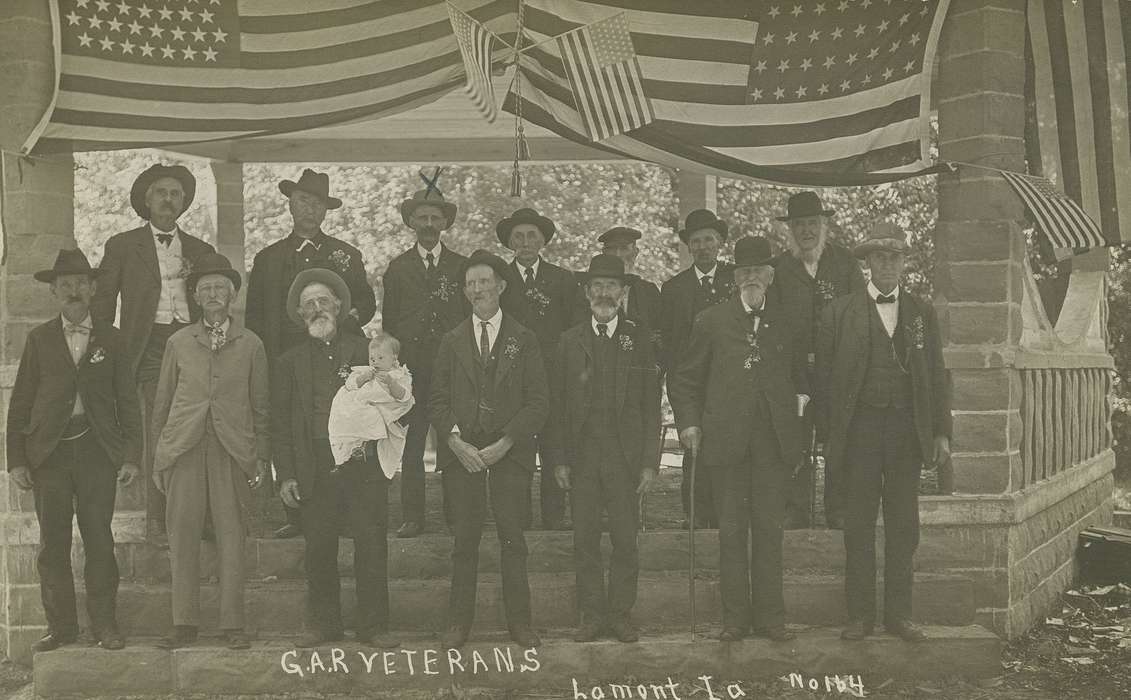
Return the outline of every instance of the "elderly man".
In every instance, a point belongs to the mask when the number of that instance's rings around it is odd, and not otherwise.
[[[213,253],[198,259],[186,281],[203,311],[202,320],[172,334],[164,355],[151,429],[159,438],[155,451],[154,482],[166,498],[172,581],[173,632],[159,643],[164,648],[177,648],[195,643],[199,624],[200,544],[206,518],[212,522],[216,544],[220,591],[219,625],[230,649],[245,649],[250,645],[244,631],[244,549],[246,529],[245,509],[251,504],[249,486],[256,489],[267,475],[270,457],[268,367],[262,341],[229,314],[242,280],[225,256]]]
[[[341,332],[339,321],[351,304],[351,289],[335,272],[314,267],[299,273],[292,284],[286,302],[293,321],[304,323],[309,337],[283,354],[276,365],[272,395],[272,420],[276,466],[282,479],[281,495],[288,506],[302,510],[306,548],[305,563],[308,591],[308,632],[297,644],[304,649],[343,639],[340,581],[338,571],[338,535],[342,521],[347,522],[354,541],[354,571],[356,580],[357,612],[354,628],[357,640],[386,649],[398,645],[388,634],[387,544],[386,540],[388,480],[377,462],[376,451],[366,450],[337,469],[329,438],[330,411],[334,396],[349,375],[351,366],[368,366],[368,341],[357,335]]]
[[[51,294],[61,307],[61,314],[30,331],[26,340],[9,403],[7,421],[7,467],[12,484],[23,490],[32,489],[41,538],[37,562],[48,634],[33,644],[33,651],[49,651],[76,641],[78,630],[75,595],[71,564],[72,524],[76,514],[85,552],[85,584],[92,637],[105,649],[121,649],[125,645],[116,623],[116,597],[119,580],[111,525],[117,484],[128,485],[136,477],[141,453],[141,427],[131,357],[117,328],[92,320],[89,309],[98,273],[79,250],[60,250],[53,268],[34,273],[35,280],[51,284]]]
[[[538,646],[541,640],[531,628],[530,597],[526,565],[527,551],[523,528],[535,454],[535,437],[542,429],[549,411],[548,388],[538,337],[501,310],[499,300],[506,287],[507,264],[487,251],[476,251],[464,266],[464,290],[474,312],[443,337],[437,354],[431,400],[434,429],[450,447],[451,457],[441,463],[445,495],[454,533],[449,629],[440,640],[446,648],[458,648],[468,640],[475,612],[479,547],[490,489],[490,502],[500,546],[503,597],[511,639],[527,648]]]
[[[340,208],[343,201],[329,194],[329,175],[305,168],[298,181],[282,180],[277,187],[287,199],[292,221],[292,232],[286,237],[266,247],[256,255],[249,275],[246,304],[246,326],[262,339],[269,363],[273,365],[285,351],[307,338],[305,327],[291,320],[286,304],[288,291],[295,277],[303,270],[316,267],[334,270],[348,283],[353,304],[344,314],[343,329],[356,333],[373,317],[376,307],[374,293],[368,282],[361,252],[352,245],[324,233],[321,227],[328,210]],[[287,523],[274,533],[277,538],[288,538],[301,534],[299,511],[286,507]]]
[[[438,189],[431,187],[416,193],[399,205],[402,220],[415,236],[415,246],[390,261],[383,279],[382,321],[384,330],[400,340],[402,348],[401,358],[412,374],[415,406],[408,416],[408,429],[401,467],[401,491],[402,523],[397,531],[397,537],[414,537],[425,530],[425,478],[424,453],[431,417],[430,403],[432,370],[440,338],[468,316],[467,300],[461,292],[463,266],[467,258],[452,251],[440,242],[441,233],[453,225],[457,208],[454,203],[446,201]],[[438,463],[446,458],[446,441],[439,435],[436,444]]]
[[[99,324],[114,325],[120,301],[120,328],[143,399],[145,429],[151,425],[156,388],[167,340],[173,333],[199,318],[200,310],[186,284],[186,278],[198,258],[215,250],[211,245],[181,229],[176,221],[190,205],[195,195],[196,180],[186,167],[155,164],[140,174],[131,187],[130,202],[137,215],[148,222],[137,228],[111,236],[105,243],[96,293],[91,303],[91,314]],[[157,436],[146,432],[144,467],[149,490],[147,501],[149,536],[163,539],[165,526],[164,499],[150,481]]]
[[[865,281],[858,262],[846,249],[828,241],[829,218],[835,211],[824,207],[816,192],[806,191],[789,196],[786,214],[776,219],[788,223],[792,243],[791,250],[775,258],[775,287],[789,316],[797,320],[805,330],[811,379],[817,324],[823,310],[833,299],[864,289]],[[812,469],[802,468],[791,480],[787,504],[786,529],[810,527],[812,523],[812,494],[814,474]],[[824,500],[826,524],[834,529],[842,526],[841,508],[836,498],[835,475],[830,472],[826,462],[825,495]],[[810,406],[806,417],[810,424],[814,407]]]
[[[635,263],[639,253],[637,242],[642,236],[641,231],[629,227],[619,226],[603,232],[598,238],[598,242],[602,244],[602,252],[620,258],[624,265],[625,275],[624,296],[621,302],[622,315],[653,331],[655,341],[659,339],[658,323],[661,296],[659,288],[653,283],[634,273]],[[660,343],[655,342],[657,351]]]
[[[669,391],[681,439],[700,464],[699,474],[711,471],[719,525],[723,641],[740,641],[752,626],[755,633],[780,642],[794,637],[785,627],[782,570],[783,524],[786,486],[792,471],[802,458],[803,444],[800,411],[809,395],[801,329],[765,294],[774,277],[768,240],[748,237],[736,242],[734,279],[740,293],[732,300],[703,311],[696,320],[686,359],[669,378]]]
[[[585,288],[591,311],[590,318],[562,334],[551,376],[550,456],[559,485],[572,491],[575,566],[581,624],[574,637],[577,642],[595,641],[606,627],[622,642],[635,642],[639,635],[629,616],[637,595],[639,498],[655,479],[659,463],[660,391],[657,365],[648,328],[625,317],[620,308],[627,281],[621,259],[601,253],[593,258],[585,275]],[[613,546],[606,597],[601,551],[602,511],[608,512],[610,537]]]
[[[572,325],[576,301],[577,285],[572,272],[542,259],[540,252],[552,239],[556,230],[553,222],[532,209],[522,208],[497,223],[496,232],[499,242],[514,251],[515,257],[507,267],[506,287],[500,300],[503,310],[537,335],[548,374],[552,371],[552,362],[561,333]],[[559,530],[564,528],[565,494],[553,478],[552,466],[543,448],[544,440],[539,438],[539,454],[542,472],[540,482],[541,525],[544,530]]]
[[[899,287],[908,248],[904,232],[890,223],[877,224],[855,251],[872,272],[867,288],[836,300],[823,311],[817,345],[818,433],[826,443],[826,458],[843,478],[839,480],[845,512],[846,588],[849,622],[841,637],[857,641],[873,633],[876,608],[875,522],[882,501],[885,537],[883,621],[888,631],[911,642],[926,638],[922,630],[910,622],[912,607],[913,557],[919,539],[918,488],[922,463],[944,464],[949,457],[951,426],[949,375],[944,366],[937,320],[932,306]]]
[[[658,328],[661,338],[661,366],[668,375],[669,400],[671,392],[671,374],[677,370],[684,361],[690,342],[693,322],[701,311],[731,298],[734,289],[733,268],[729,263],[718,260],[720,250],[728,235],[728,225],[709,210],[702,209],[693,211],[686,217],[685,224],[678,234],[691,253],[693,265],[662,284]],[[711,473],[701,470],[697,478],[695,499],[696,519],[695,527],[716,527],[717,520],[712,497]],[[681,492],[684,511],[689,518],[691,499],[690,461],[685,451]]]

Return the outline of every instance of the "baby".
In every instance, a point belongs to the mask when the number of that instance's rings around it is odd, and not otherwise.
[[[401,345],[395,337],[379,332],[369,343],[369,366],[352,368],[352,372],[333,399],[328,427],[330,444],[336,465],[341,466],[354,457],[364,457],[366,443],[374,440],[379,463],[386,476],[391,479],[401,461],[405,442],[406,429],[396,422],[414,406],[411,373],[397,361]]]

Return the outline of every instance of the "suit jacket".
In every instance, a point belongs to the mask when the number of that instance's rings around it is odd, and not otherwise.
[[[661,396],[657,365],[649,331],[646,327],[621,316],[613,341],[617,345],[615,398],[617,421],[617,433],[626,463],[638,474],[643,467],[659,465],[660,454]],[[551,409],[547,429],[547,460],[552,465],[563,464],[578,467],[582,465],[579,447],[584,444],[583,428],[590,411],[592,391],[594,333],[589,319],[564,332],[556,349],[557,357],[551,372]]]
[[[114,324],[119,295],[121,299],[120,327],[126,346],[132,355],[132,366],[135,373],[155,319],[162,288],[155,241],[148,223],[140,227],[114,235],[105,244],[96,291],[91,304],[91,313],[94,320],[106,324]],[[180,240],[183,257],[191,263],[206,253],[215,252],[212,245],[177,228],[177,234]],[[191,321],[198,320],[201,312],[190,289],[187,295]]]
[[[33,470],[41,465],[57,446],[69,421],[77,396],[81,397],[86,416],[98,441],[113,464],[131,463],[139,466],[141,458],[141,417],[131,360],[122,334],[111,325],[94,321],[86,352],[76,366],[64,336],[62,320],[56,317],[33,329],[26,340],[9,403],[7,421],[7,467],[9,471],[22,466]]]
[[[671,373],[677,369],[689,345],[695,314],[694,302],[696,291],[701,287],[693,266],[682,271],[662,285],[659,313],[659,327],[662,350],[661,360],[664,371]],[[713,305],[731,298],[734,292],[733,275],[733,265],[720,260],[717,264],[714,286]]]
[[[280,357],[274,368],[271,399],[271,429],[274,451],[274,465],[280,480],[294,479],[298,481],[301,494],[308,495],[312,493],[316,471],[319,467],[314,441],[313,410],[312,342],[308,341],[292,347]],[[369,365],[368,342],[365,338],[342,332],[337,338],[342,362],[354,366]],[[339,378],[333,388],[335,393],[343,381]]]
[[[797,394],[810,394],[806,369],[806,358],[801,350],[803,331],[769,298],[756,338],[758,348],[754,353],[749,340],[754,326],[737,295],[730,300],[704,310],[696,319],[689,347],[683,361],[668,379],[668,390],[678,430],[697,425],[702,429],[701,465],[724,466],[742,462],[749,449],[762,449],[757,445],[749,445],[756,402],[763,397],[768,404],[773,431],[777,437],[783,463],[791,467],[799,463],[805,445],[801,420],[797,414]]]
[[[430,376],[436,350],[442,336],[468,317],[471,308],[463,292],[463,268],[466,258],[443,245],[437,267],[438,285],[434,294],[430,289],[425,276],[425,265],[415,245],[390,262],[383,278],[382,322],[384,330],[398,339],[401,344],[400,360],[413,372],[414,387]]]
[[[628,299],[627,307],[621,315],[649,329],[657,361],[662,359],[661,335],[659,328],[661,297],[660,289],[653,283],[634,274],[626,274],[626,280]],[[579,280],[577,302],[572,325],[587,322],[591,315],[588,299],[585,295],[585,283]]]
[[[158,435],[154,461],[154,471],[171,469],[178,458],[200,442],[204,435],[206,421],[210,419],[217,437],[229,455],[247,475],[254,475],[258,460],[270,460],[268,365],[262,341],[232,318],[225,345],[213,353],[209,334],[201,321],[174,332],[167,342],[154,405],[151,434]]]
[[[775,276],[772,288],[779,294],[787,315],[795,319],[806,330],[808,346],[807,353],[815,352],[817,326],[823,310],[832,300],[866,288],[866,282],[857,259],[846,249],[828,242],[819,260],[815,278],[810,276],[802,261],[790,253],[784,253],[774,260]]]
[[[319,247],[309,264],[294,265],[294,251],[300,243],[294,236],[288,236],[264,248],[255,256],[248,280],[245,317],[246,326],[262,339],[269,360],[274,361],[286,350],[284,329],[292,323],[285,308],[291,283],[300,271],[308,267],[318,267],[331,270],[339,274],[349,287],[352,305],[350,321],[344,329],[357,332],[374,317],[376,304],[374,292],[368,281],[362,254],[357,248],[341,240],[320,232],[312,239]]]
[[[824,310],[819,329],[816,353],[817,435],[825,444],[825,460],[833,468],[839,468],[843,462],[847,438],[866,373],[869,354],[869,314],[879,313],[865,289],[836,300]],[[917,436],[923,456],[933,455],[933,437],[952,435],[949,374],[945,368],[936,314],[932,306],[901,289],[896,334],[902,334],[903,365],[909,369],[912,382],[914,421]]]
[[[537,336],[504,312],[500,330],[494,345],[498,360],[494,382],[496,412],[504,424],[502,432],[513,440],[514,445],[506,456],[532,472],[535,467],[535,436],[543,427],[549,412],[549,389]],[[431,395],[432,424],[440,440],[446,440],[455,425],[466,429],[475,424],[480,398],[477,373],[478,358],[472,322],[470,316],[443,336],[437,353],[432,380]]]
[[[578,286],[573,272],[541,259],[533,287],[528,289],[515,261],[507,265],[505,278],[507,286],[500,299],[500,304],[505,314],[509,314],[522,325],[534,332],[539,339],[544,363],[548,365],[552,362],[561,334],[576,322],[577,311],[576,302]]]

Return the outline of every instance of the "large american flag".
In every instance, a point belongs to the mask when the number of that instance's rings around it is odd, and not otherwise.
[[[930,75],[939,32],[949,0],[840,0],[648,2],[644,0],[525,0],[525,30],[535,43],[624,11],[643,76],[643,89],[655,110],[655,121],[628,134],[617,135],[596,145],[618,153],[671,166],[791,184],[818,185],[866,184],[896,179],[934,167],[929,155]],[[589,142],[583,120],[574,106],[560,51],[551,41],[527,50],[519,65],[523,117],[578,142]],[[517,111],[519,92],[511,89],[503,109]]]
[[[26,145],[27,149],[40,139],[40,150],[122,148],[235,138],[293,131],[394,113],[436,99],[464,81],[464,68],[443,0],[113,0],[50,0],[55,19],[59,80],[53,107]],[[514,35],[515,0],[457,0],[458,7],[486,25]]]

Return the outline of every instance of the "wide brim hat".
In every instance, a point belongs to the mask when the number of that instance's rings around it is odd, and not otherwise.
[[[99,269],[91,267],[88,260],[80,249],[60,249],[52,268],[35,272],[33,276],[37,281],[48,283],[54,282],[58,276],[78,274],[85,274],[92,278],[96,278],[100,273]]]
[[[186,289],[190,294],[195,291],[197,282],[203,277],[212,274],[222,275],[231,280],[237,293],[241,287],[242,281],[240,274],[232,266],[228,258],[222,254],[214,252],[209,252],[191,261],[190,266],[190,271],[186,279]]]
[[[331,270],[323,268],[309,268],[299,272],[289,288],[287,298],[287,313],[291,320],[299,326],[304,326],[305,323],[298,311],[302,291],[309,285],[313,283],[321,283],[330,288],[341,302],[342,313],[339,317],[339,321],[352,307],[352,301],[349,288],[343,278]]]
[[[697,209],[687,215],[684,226],[678,233],[680,240],[687,244],[690,235],[696,231],[709,228],[715,230],[724,242],[728,236],[728,226],[726,222],[718,218],[713,211],[705,209]]]
[[[412,197],[403,201],[400,205],[400,211],[404,224],[408,227],[410,217],[418,207],[426,204],[439,207],[448,222],[444,229],[450,228],[454,222],[457,209],[456,204],[445,200],[442,193],[434,189],[420,190],[414,193]]]
[[[757,266],[766,266],[771,265],[774,256],[769,240],[763,237],[755,237],[747,236],[736,240],[734,247],[734,268],[739,268]]]
[[[147,192],[151,184],[160,179],[167,177],[174,178],[180,182],[184,191],[184,203],[182,212],[188,209],[194,199],[196,190],[196,179],[186,167],[179,165],[170,166],[161,164],[155,164],[141,173],[134,182],[131,188],[130,199],[131,206],[141,218],[148,221],[150,217],[150,212],[145,200]]]
[[[580,274],[585,282],[595,278],[608,278],[617,279],[624,282],[626,278],[623,261],[620,257],[610,254],[602,253],[593,257],[590,262],[588,269]]]
[[[278,188],[288,198],[296,189],[320,198],[328,209],[335,209],[342,206],[342,200],[329,195],[329,176],[325,173],[321,173],[305,168],[298,181],[284,180],[279,183]]]
[[[623,226],[619,226],[608,230],[601,234],[597,239],[602,244],[610,243],[617,239],[627,239],[632,242],[639,240],[642,236],[642,232],[632,228]]]
[[[544,236],[544,241],[547,245],[556,233],[556,227],[552,220],[539,214],[536,210],[529,208],[522,208],[515,211],[512,215],[501,220],[496,226],[497,238],[503,246],[510,248],[509,239],[514,227],[521,224],[534,224]]]
[[[775,217],[779,221],[787,221],[794,219],[820,215],[829,216],[833,214],[835,210],[825,208],[818,194],[813,191],[804,191],[790,196],[787,203],[787,215]]]
[[[887,222],[882,222],[875,225],[867,234],[864,240],[856,246],[853,251],[856,258],[863,258],[872,252],[883,250],[901,253],[907,253],[910,249],[905,232],[894,224]]]

